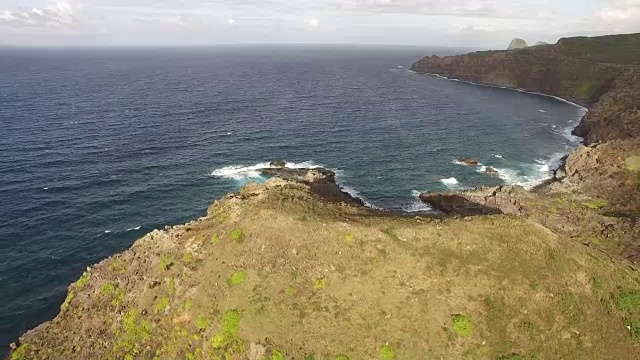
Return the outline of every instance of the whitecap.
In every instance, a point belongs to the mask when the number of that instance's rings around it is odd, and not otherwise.
[[[111,230],[105,230],[104,233],[106,234],[111,233]]]
[[[496,158],[503,159],[503,156],[501,154],[497,154],[493,156]]]
[[[127,229],[127,231],[140,230],[141,228],[141,226],[137,226],[137,227]]]
[[[43,190],[47,190],[50,188],[48,187],[44,187]]]
[[[210,174],[215,177],[238,180],[255,179],[264,179],[260,172],[261,169],[268,168],[275,168],[267,162],[264,162],[249,166],[235,165],[226,166],[215,170]],[[294,169],[298,168],[316,168],[320,167],[312,162],[308,161],[299,163],[286,162],[286,167]]]
[[[417,197],[415,198],[419,197],[422,192],[421,192],[417,190],[412,190],[412,196]]]
[[[433,210],[434,209],[427,204],[421,201],[417,200],[406,206],[402,207],[403,211],[411,213],[426,212],[432,212]]]
[[[541,109],[540,111],[539,109],[539,112],[544,113],[548,112],[546,111]]]
[[[448,185],[457,185],[459,183],[457,179],[454,177],[450,177],[452,178],[442,179],[440,180],[443,184]]]

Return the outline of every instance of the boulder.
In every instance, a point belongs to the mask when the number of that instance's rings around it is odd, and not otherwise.
[[[277,168],[285,168],[286,166],[286,162],[281,160],[272,160],[269,165],[272,167]]]
[[[514,38],[511,42],[507,50],[523,49],[528,47],[528,46],[525,40],[518,38]]]
[[[459,157],[458,162],[468,165],[476,166],[480,163],[479,162],[470,158],[460,158]]]

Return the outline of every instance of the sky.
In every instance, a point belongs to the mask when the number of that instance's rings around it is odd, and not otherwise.
[[[50,46],[193,45],[306,43],[392,44],[430,46],[458,46],[482,48],[504,48],[516,36],[532,44],[538,41],[554,43],[560,38],[569,36],[640,32],[640,0],[348,0],[79,0],[0,0],[0,45]]]

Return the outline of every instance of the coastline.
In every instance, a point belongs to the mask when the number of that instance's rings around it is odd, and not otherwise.
[[[341,318],[346,310],[361,316],[367,309],[354,305],[353,289],[366,289],[358,295],[360,303],[386,304],[396,294],[407,295],[396,308],[384,309],[385,321],[398,321],[391,327],[409,329],[401,320],[402,309],[412,310],[402,316],[413,319],[425,313],[424,309],[407,307],[429,291],[429,311],[433,311],[433,298],[445,299],[441,312],[420,321],[427,326],[434,325],[432,336],[457,339],[444,325],[466,312],[481,324],[492,324],[484,334],[512,326],[514,317],[483,323],[491,309],[487,304],[498,304],[530,323],[542,324],[536,331],[563,335],[545,339],[546,348],[579,353],[585,339],[595,344],[586,351],[593,357],[633,353],[639,346],[628,340],[640,333],[635,316],[615,307],[605,308],[601,299],[616,299],[637,288],[640,258],[633,241],[640,232],[639,215],[614,213],[635,205],[626,168],[619,169],[620,158],[633,155],[639,140],[633,139],[577,147],[564,156],[551,178],[529,190],[509,185],[430,194],[450,209],[439,216],[371,209],[335,182],[335,174],[322,173],[324,169],[294,169],[294,173],[276,174],[263,185],[251,184],[214,202],[205,216],[185,224],[154,231],[137,240],[130,248],[92,266],[72,285],[57,317],[23,334],[17,351],[59,358],[92,358],[98,353],[123,358],[161,356],[172,358],[207,353],[232,358],[246,349],[256,349],[263,356],[284,353],[301,356],[327,349],[297,334],[334,329],[337,334],[329,335],[332,354],[342,354],[355,326],[360,338],[375,338],[374,343],[357,343],[357,358],[373,358],[379,346],[392,346],[406,358],[416,358],[407,342],[370,328],[362,329]],[[507,353],[541,351],[536,343],[501,346],[502,332],[496,331],[487,348],[492,348],[491,359]],[[552,95],[431,75],[449,80],[554,98],[585,109],[580,124],[592,109]],[[504,282],[503,272],[513,277],[503,298],[490,297]],[[425,279],[420,263],[433,260],[431,278]],[[528,319],[538,313],[553,314],[549,327],[540,319]],[[416,272],[405,278],[395,272],[407,264]],[[460,340],[454,348],[437,349],[448,356],[462,349]],[[237,319],[233,331],[225,330],[225,318]],[[488,284],[486,294],[478,298],[478,281]],[[605,195],[622,195],[620,203],[611,202]],[[545,299],[547,308],[526,299]],[[388,283],[390,272],[403,281]],[[467,275],[469,279],[452,285],[451,281]],[[618,188],[611,180],[625,175]],[[292,328],[295,334],[283,334],[280,328]],[[307,303],[316,304],[314,309],[300,308]],[[329,311],[333,300],[340,311]],[[443,294],[434,284],[446,284]],[[450,271],[450,262],[463,271]],[[374,319],[381,314],[371,313],[364,317]],[[575,318],[580,325],[580,333],[574,329]],[[441,254],[432,248],[446,246]],[[244,332],[238,332],[241,315]],[[278,323],[273,330],[263,324]],[[504,303],[512,295],[517,302]],[[178,342],[183,350],[171,348]],[[452,297],[451,287],[459,293]],[[484,257],[494,251],[496,257]]]
[[[539,190],[549,183],[557,181],[556,176],[557,171],[565,167],[567,158],[573,152],[581,146],[586,146],[584,143],[585,138],[573,134],[576,128],[578,128],[591,109],[585,104],[580,104],[576,102],[556,96],[522,89],[505,86],[500,86],[486,83],[469,81],[451,77],[444,76],[436,73],[417,73],[415,74],[430,76],[450,81],[458,82],[476,86],[486,87],[518,92],[531,95],[535,95],[554,99],[571,105],[583,110],[583,111],[578,120],[577,126],[566,128],[571,130],[571,135],[581,140],[579,145],[568,150],[559,160],[557,164],[550,168],[551,175],[547,178],[537,181],[537,184],[533,184],[529,187],[523,186],[530,191],[534,191]],[[477,189],[480,187],[473,187],[464,191],[469,190]],[[506,184],[509,185],[517,185],[515,184]]]

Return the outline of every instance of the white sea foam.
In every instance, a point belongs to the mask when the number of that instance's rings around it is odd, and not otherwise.
[[[267,162],[266,162],[248,166],[236,165],[227,166],[215,170],[210,174],[215,177],[238,180],[255,179],[259,179],[263,178],[260,172],[261,169],[268,168],[274,168]],[[311,162],[304,162],[298,163],[286,162],[286,168],[318,168],[319,166],[314,164]]]
[[[46,190],[50,189],[47,187],[42,188],[45,190]]]
[[[381,208],[374,205],[363,198],[359,191],[349,186],[341,186],[341,190],[345,192],[351,196],[358,199],[362,200],[365,206],[375,209],[382,210]]]
[[[503,156],[501,154],[497,154],[493,156],[496,158],[503,159]]]
[[[403,211],[411,213],[426,212],[430,212],[434,210],[427,204],[421,201],[417,200],[410,204],[402,207]]]
[[[454,177],[450,177],[452,178],[442,179],[439,181],[448,186],[453,185],[457,185],[459,184],[458,180]]]
[[[105,230],[104,233],[106,234],[111,233],[111,230]]]
[[[127,229],[127,231],[140,230],[141,228],[141,226],[137,226],[137,227]]]
[[[539,109],[539,112],[544,113],[548,112],[546,111],[541,109],[540,111]]]

